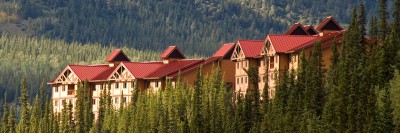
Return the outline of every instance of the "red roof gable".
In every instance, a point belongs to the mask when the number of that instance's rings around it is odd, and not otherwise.
[[[145,77],[148,79],[158,79],[169,75],[170,74],[177,72],[179,72],[179,70],[182,70],[186,68],[190,67],[194,65],[202,62],[204,60],[176,60],[178,61],[174,61],[168,64],[166,64],[161,67]]]
[[[186,58],[185,57],[183,53],[175,46],[169,46],[160,56],[160,58],[164,59],[169,58],[170,58],[170,55],[175,52],[177,52],[179,54],[181,55],[178,55],[183,57],[182,59]]]
[[[303,29],[310,35],[317,35],[318,33],[314,28],[312,25],[307,25],[303,26]],[[314,32],[315,33],[310,33],[310,32]]]
[[[308,35],[308,33],[303,27],[300,23],[296,23],[290,27],[285,33],[285,35]]]
[[[338,23],[332,16],[328,16],[330,17],[325,18],[323,22],[319,25],[317,26],[316,30],[320,31],[323,30],[326,25],[330,23],[330,22],[335,24],[337,27],[338,28],[340,28],[337,30],[343,30],[343,29]]]
[[[130,61],[129,59],[121,49],[117,49],[113,51],[106,59],[107,62],[112,62],[118,57],[119,57],[126,58],[121,61]]]
[[[234,43],[227,43],[229,44],[225,44],[220,47],[213,55],[212,57],[225,57],[229,52],[231,50],[234,48]]]
[[[148,75],[155,71],[164,65],[163,62],[122,62],[122,63],[130,72],[134,77],[139,79],[144,78]]]
[[[277,35],[271,34],[267,36],[267,41],[268,39],[275,50],[276,53],[288,52],[287,51],[299,46],[304,43],[308,42],[317,38],[319,37],[317,36],[313,36],[295,35]]]
[[[262,54],[262,50],[264,46],[264,40],[238,40],[238,44],[239,44],[245,56],[245,58],[254,58]]]

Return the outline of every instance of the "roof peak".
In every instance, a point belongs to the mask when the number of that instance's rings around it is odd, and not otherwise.
[[[130,61],[130,60],[122,50],[123,49],[115,49],[105,60],[108,62],[123,61]]]
[[[179,50],[177,46],[168,46],[160,56],[160,58],[165,59],[171,58],[184,59],[186,58],[183,53]]]

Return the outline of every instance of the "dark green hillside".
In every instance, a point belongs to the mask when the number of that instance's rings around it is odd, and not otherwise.
[[[8,13],[9,15],[16,14],[18,18],[10,17],[3,17],[12,21],[2,23],[15,23],[25,33],[31,36],[42,36],[54,39],[60,39],[70,42],[76,41],[84,43],[91,42],[96,42],[106,46],[111,44],[117,47],[126,46],[139,49],[148,49],[161,51],[169,45],[176,45],[185,51],[192,53],[205,54],[211,54],[221,43],[232,42],[238,39],[264,39],[267,33],[279,33],[285,31],[290,24],[299,21],[306,23],[318,24],[324,17],[332,15],[344,23],[349,23],[350,14],[351,8],[357,5],[357,2],[351,2],[332,0],[315,1],[301,0],[290,1],[286,0],[209,0],[122,0],[115,1],[105,0],[24,0],[17,2],[8,2],[12,0],[0,0],[0,3],[5,7],[2,12]],[[375,11],[376,6],[376,2],[372,0],[366,0],[366,3],[368,12]],[[13,33],[21,33],[16,29],[6,29],[1,31],[7,31]]]

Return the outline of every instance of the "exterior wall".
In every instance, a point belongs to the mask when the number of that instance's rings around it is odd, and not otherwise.
[[[251,62],[254,62],[247,59],[243,59],[235,62],[235,76],[236,80],[235,89],[236,91],[234,92],[239,92],[240,89],[240,93],[245,93],[248,87],[248,76],[246,72],[243,70],[245,69],[247,70]]]
[[[221,69],[222,73],[224,76],[224,78],[225,82],[226,82],[232,85],[233,88],[235,84],[235,63],[233,61],[229,60],[222,60],[221,63]]]
[[[52,93],[53,107],[53,111],[56,113],[60,113],[63,108],[63,102],[65,102],[67,103],[71,101],[74,107],[75,105],[75,99],[76,101],[75,94],[77,86],[78,85],[70,84],[54,84],[52,88]]]

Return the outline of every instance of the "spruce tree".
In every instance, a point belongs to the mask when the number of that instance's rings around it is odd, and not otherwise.
[[[246,91],[245,100],[245,111],[244,113],[246,121],[245,127],[246,125],[246,132],[250,131],[251,128],[253,128],[257,127],[261,119],[260,108],[260,93],[258,83],[259,81],[258,68],[253,66],[251,66],[247,69],[249,70],[244,69],[248,76],[249,82],[248,87]]]
[[[39,123],[40,125],[39,121],[40,117],[39,110],[39,99],[38,95],[36,95],[32,111],[31,110],[30,125],[30,132],[33,133],[37,133],[39,130]],[[41,110],[43,110],[42,108]]]
[[[15,133],[16,131],[16,125],[15,120],[16,122],[15,118],[16,120],[14,105],[11,105],[8,118],[8,126],[7,124],[8,133]]]
[[[378,40],[384,41],[388,32],[387,27],[387,25],[388,13],[386,9],[387,9],[387,0],[379,0],[379,14],[380,18],[379,25],[379,37],[380,39]]]
[[[324,123],[323,129],[325,129],[325,132],[330,132],[328,133],[335,132],[335,130],[336,132],[337,122],[335,118],[337,116],[335,108],[337,107],[337,103],[338,103],[337,99],[339,95],[338,93],[339,93],[337,89],[338,83],[338,70],[339,54],[337,48],[337,43],[336,38],[331,48],[332,52],[332,56],[330,58],[331,64],[329,67],[327,80],[326,91],[327,97],[326,102],[324,108],[322,119],[323,119],[323,125]]]
[[[62,108],[61,115],[61,123],[60,132],[63,133],[67,133],[71,132],[69,130],[68,113],[69,115],[68,111],[68,107],[66,103],[67,102],[62,102],[63,110]]]
[[[37,107],[41,108],[39,110],[40,117],[44,117],[44,112],[43,112],[44,110],[43,109],[47,108],[45,104],[47,100],[47,97],[45,89],[45,83],[43,80],[40,87],[39,99],[40,98],[39,102],[39,106]]]
[[[3,133],[7,133],[9,132],[8,125],[8,121],[9,111],[7,103],[7,92],[5,92],[4,95],[4,99],[3,112],[1,122],[1,129],[0,131]]]
[[[28,95],[26,83],[26,79],[24,77],[21,81],[20,86],[21,91],[20,102],[19,100],[22,109],[21,110],[21,116],[19,121],[18,126],[17,128],[18,132],[23,133],[28,133],[29,131],[30,124],[29,119],[30,113],[29,115],[30,110],[30,106],[28,100],[29,96]]]
[[[91,93],[92,91],[89,85],[89,82],[87,81],[85,81],[83,89],[84,91],[83,100],[84,98],[83,104],[84,110],[83,108],[84,117],[83,122],[84,120],[84,126],[83,131],[85,132],[89,132],[93,125],[94,116],[93,111],[92,98]]]
[[[390,89],[388,88],[384,88],[384,93],[382,99],[382,106],[380,112],[380,122],[379,126],[380,128],[380,132],[392,132],[394,131],[393,118],[393,111],[392,102],[390,96]]]
[[[75,109],[75,113],[76,125],[77,125],[75,130],[77,133],[81,133],[85,132],[84,126],[85,126],[84,120],[85,118],[84,113],[85,115],[85,103],[84,105],[86,99],[84,98],[85,96],[85,89],[79,81],[77,87],[78,85],[76,96]]]
[[[202,89],[201,87],[203,79],[202,74],[202,67],[199,67],[196,78],[193,92],[191,102],[192,100],[191,115],[191,119],[189,127],[190,127],[190,132],[203,132],[204,126],[203,128],[204,121],[201,119],[203,118],[201,112],[203,109],[201,103],[202,105],[203,94],[201,93],[203,93],[201,89]]]

